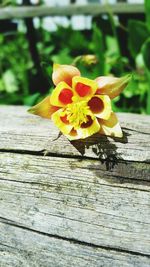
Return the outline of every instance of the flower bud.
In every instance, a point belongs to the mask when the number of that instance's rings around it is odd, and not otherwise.
[[[95,55],[89,54],[90,55],[85,55],[81,57],[82,62],[86,65],[89,65],[96,64],[98,61],[97,57]]]

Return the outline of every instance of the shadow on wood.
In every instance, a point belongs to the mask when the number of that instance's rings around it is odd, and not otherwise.
[[[86,148],[87,149],[92,148],[92,150],[96,156],[100,159],[101,163],[106,165],[106,169],[109,170],[113,169],[116,164],[118,164],[118,160],[120,160],[122,159],[121,154],[120,155],[117,151],[117,146],[109,140],[110,137],[102,136],[97,134],[84,140],[82,140],[72,141],[71,144],[79,151],[82,156],[84,156]],[[124,143],[124,144],[128,143],[128,135],[131,135],[123,130],[123,139],[111,137],[116,142]]]

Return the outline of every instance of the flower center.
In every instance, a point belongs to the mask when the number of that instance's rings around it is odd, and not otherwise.
[[[68,105],[65,111],[65,113],[67,116],[67,120],[73,125],[75,130],[79,128],[81,128],[80,127],[82,123],[86,123],[88,120],[88,115],[92,116],[89,106],[87,105],[87,101],[80,101],[80,102],[69,104]]]

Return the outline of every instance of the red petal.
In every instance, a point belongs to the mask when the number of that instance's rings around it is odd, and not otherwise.
[[[77,131],[73,128],[69,134],[69,135],[74,136],[78,135],[77,134]]]
[[[104,109],[104,105],[102,100],[97,97],[95,97],[91,98],[91,99],[88,103],[88,104],[90,108],[93,113],[99,113]]]
[[[90,94],[91,90],[91,87],[87,85],[83,84],[79,82],[79,84],[78,82],[75,89],[79,96],[82,97],[86,96],[86,95]]]
[[[87,116],[88,120],[85,124],[85,122],[81,124],[81,128],[87,128],[91,126],[93,122],[93,121],[90,116]]]
[[[97,89],[96,93],[94,94],[96,95],[98,95],[102,94],[101,89]]]
[[[64,116],[59,118],[61,119],[63,123],[68,124],[69,124],[69,121],[67,119],[67,115]]]
[[[62,90],[59,95],[59,102],[60,100],[63,104],[67,104],[72,103],[73,92],[69,89],[66,88]]]

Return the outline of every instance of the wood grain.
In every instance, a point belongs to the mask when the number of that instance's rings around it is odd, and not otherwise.
[[[54,7],[46,5],[36,6],[32,7],[27,6],[21,7],[8,7],[0,8],[0,20],[5,19],[21,19],[31,17],[55,16],[61,16],[82,15],[93,15],[104,14],[109,12],[110,9],[114,14],[127,13],[144,13],[144,5],[142,4],[133,4],[120,3],[111,5],[98,4],[74,5],[60,6]]]
[[[106,159],[108,163],[112,161],[115,162],[121,161],[150,162],[150,116],[146,116],[126,113],[118,114],[119,119],[124,132],[124,139],[114,139],[96,135],[84,141],[79,141],[70,143],[62,134],[59,138],[59,131],[50,120],[44,119],[28,114],[26,107],[9,107],[9,113],[7,106],[0,106],[0,150],[28,151],[32,153],[43,153],[56,154],[62,156],[85,157],[96,158],[102,161]]]
[[[36,230],[50,234],[77,240],[99,246],[108,247],[150,255],[150,189],[148,183],[138,183],[138,181],[133,182],[129,179],[122,182],[113,173],[100,171],[100,166],[92,161],[82,161],[75,159],[68,159],[30,155],[25,155],[5,153],[1,153],[0,162],[1,170],[0,174],[1,184],[0,183],[1,193],[0,212],[1,216],[24,226]]]
[[[62,267],[82,266],[97,267],[102,266],[121,267],[146,267],[150,266],[150,166],[149,161],[150,151],[149,147],[150,135],[150,116],[131,114],[118,114],[124,133],[123,140],[107,138],[96,135],[84,141],[70,142],[63,136],[59,136],[59,130],[49,121],[27,114],[27,107],[0,106],[0,267]]]
[[[134,255],[130,253],[126,253],[118,251],[107,249],[89,246],[81,243],[77,243],[72,241],[68,241],[59,239],[40,233],[7,224],[0,223],[1,234],[0,237],[0,266],[3,267],[70,267],[105,267],[103,266],[110,267],[121,267],[119,266],[126,267],[148,267],[150,263],[150,259],[148,257],[140,255]]]

